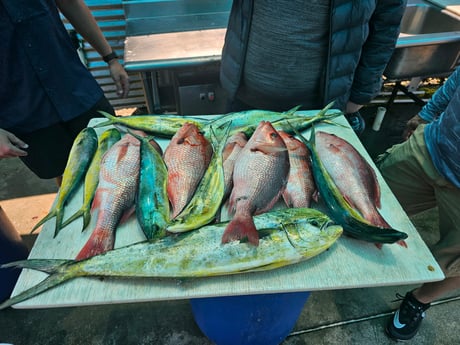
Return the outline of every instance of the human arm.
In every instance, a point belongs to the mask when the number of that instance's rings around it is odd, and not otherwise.
[[[350,96],[350,101],[359,104],[366,104],[371,100],[380,92],[383,73],[393,53],[400,30],[400,24],[406,5],[406,0],[388,0],[384,1],[377,1],[375,10],[369,22],[369,34],[363,46],[359,63],[356,69]]]
[[[445,110],[457,88],[459,87],[460,83],[460,66],[451,75],[446,81],[433,95],[429,102],[424,106],[420,112],[420,117],[426,121],[426,122],[430,122],[434,120]]]
[[[104,36],[91,12],[83,0],[56,0],[57,7],[69,21],[72,25],[101,56],[105,56],[111,53],[112,49]],[[124,97],[128,96],[129,88],[129,79],[126,71],[117,59],[113,59],[108,62],[110,72],[116,86],[118,95]]]
[[[29,146],[24,142],[11,133],[7,131],[0,128],[0,159],[5,158],[17,157],[22,156],[26,156],[27,152],[21,149],[25,149]]]
[[[428,103],[423,107],[421,111],[407,122],[405,130],[402,137],[407,140],[415,130],[419,124],[431,122],[437,119],[445,110],[460,85],[460,66],[454,72],[447,80],[434,94]]]

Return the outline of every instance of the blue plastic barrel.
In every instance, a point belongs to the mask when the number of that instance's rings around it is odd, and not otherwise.
[[[27,258],[29,251],[19,234],[9,220],[0,206],[0,265],[6,263]],[[0,303],[10,297],[11,293],[20,274],[20,269],[6,268],[0,268]]]
[[[311,292],[296,292],[294,293],[283,293],[252,295],[201,298],[191,299],[190,302],[195,320],[202,332],[212,341],[219,345],[278,345],[287,337],[294,327],[306,301]]]

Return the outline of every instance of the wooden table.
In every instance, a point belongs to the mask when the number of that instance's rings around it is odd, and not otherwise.
[[[404,231],[409,235],[406,248],[396,244],[385,245],[379,250],[375,245],[343,236],[327,251],[305,262],[270,271],[218,277],[183,280],[131,279],[119,279],[77,278],[14,306],[18,308],[42,308],[117,303],[125,303],[162,300],[187,299],[202,297],[260,294],[303,291],[327,290],[412,284],[442,280],[444,275],[416,230],[376,169],[382,191],[382,206],[381,213],[394,228]],[[54,220],[50,220],[43,227],[30,254],[30,258],[52,258],[69,259],[74,258],[89,236],[91,231],[81,232],[81,220],[76,221],[65,228],[53,240]],[[351,142],[374,166],[364,148],[344,118],[340,117],[337,121],[346,127],[321,124],[316,129],[335,133]],[[118,228],[116,239],[116,248],[143,239],[143,235],[134,217]],[[14,295],[36,284],[47,276],[43,273],[24,269],[14,290]],[[68,216],[78,209],[82,198],[81,189],[67,207],[66,215]],[[160,145],[165,148],[168,140],[159,140]],[[89,229],[93,228],[95,219],[93,219]],[[306,114],[317,113],[308,110]]]

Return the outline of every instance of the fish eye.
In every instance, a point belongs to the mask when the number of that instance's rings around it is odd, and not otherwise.
[[[270,137],[273,138],[277,138],[279,136],[276,132],[272,132],[271,134],[270,132]]]

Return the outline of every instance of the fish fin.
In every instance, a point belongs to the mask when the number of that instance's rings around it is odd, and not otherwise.
[[[300,109],[302,105],[298,105],[284,112],[284,114],[289,115],[293,115]]]
[[[98,188],[93,199],[91,207],[91,212],[96,211],[94,210],[100,209],[100,205],[101,207],[103,200],[103,194],[110,190],[106,188]]]
[[[72,275],[62,268],[72,262],[72,260],[36,259],[32,259],[30,260],[26,260],[14,262],[1,266],[1,268],[11,267],[28,268],[42,271],[52,274],[38,284],[24,291],[0,304],[0,310],[21,302],[33,297],[66,281],[75,277],[75,275]]]
[[[119,224],[123,224],[127,222],[130,217],[135,213],[135,207],[134,205],[132,206],[126,210],[124,212],[121,218],[120,219]]]
[[[286,192],[288,191],[286,189],[282,194],[283,199],[285,203],[288,208],[292,208],[293,206],[293,200],[290,194],[290,193]]]
[[[116,122],[116,117],[106,112],[102,111],[99,110],[98,112],[102,115],[108,119],[108,120],[97,124],[91,127],[96,128],[97,128],[106,126],[111,125]]]
[[[405,248],[408,248],[407,244],[404,240],[400,240],[396,242],[397,244]]]
[[[87,228],[91,220],[91,213],[89,208],[88,208],[84,210],[83,215],[83,221],[82,232]]]
[[[248,216],[241,217],[236,217],[231,221],[228,224],[226,228],[222,237],[222,244],[228,243],[232,241],[243,240],[247,239],[248,242],[258,247],[259,241],[259,236],[253,220],[251,215]]]
[[[34,226],[30,232],[31,235],[34,232],[42,225],[47,221],[56,216],[56,209],[53,209]]]
[[[62,228],[64,228],[75,220],[84,215],[84,211],[83,209],[79,209],[78,211],[74,213],[71,217],[69,217],[66,221],[62,222]]]
[[[113,249],[114,248],[115,236],[114,231],[107,229],[99,228],[95,228],[93,232],[84,246],[81,250],[76,256],[75,260],[81,260],[89,258],[93,256],[101,254]]]

